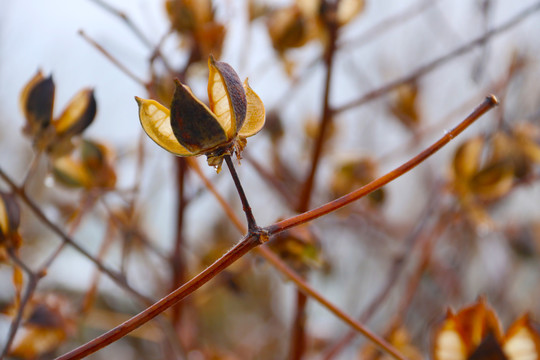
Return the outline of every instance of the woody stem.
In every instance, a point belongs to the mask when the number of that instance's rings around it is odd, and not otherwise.
[[[242,203],[243,209],[247,219],[248,232],[251,233],[258,228],[256,221],[254,217],[246,196],[233,163],[230,155],[226,155],[224,158],[232,177],[238,193]]]

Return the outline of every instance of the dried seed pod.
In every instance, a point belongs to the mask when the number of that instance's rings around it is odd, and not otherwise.
[[[20,222],[20,209],[18,204],[15,199],[14,195],[3,192],[0,192],[0,244],[4,243],[12,238],[14,234],[17,234]]]
[[[485,300],[481,299],[477,303],[461,310],[456,314],[449,312],[445,321],[435,333],[433,355],[433,360],[505,360],[538,359],[540,355],[540,333],[526,314],[512,324],[504,336],[497,315],[487,304]]]
[[[94,121],[97,106],[92,89],[83,89],[73,97],[58,119],[53,119],[55,85],[51,76],[45,79],[40,70],[25,86],[20,97],[21,106],[26,119],[26,124],[23,130],[25,134],[32,138],[34,147],[39,151],[43,151],[52,157],[58,157],[68,154],[73,150],[72,137],[79,135]]]
[[[139,116],[142,127],[151,139],[168,151],[178,156],[192,156],[206,154],[210,165],[220,167],[224,155],[228,155],[234,152],[239,156],[246,142],[245,138],[256,134],[263,127],[265,119],[265,112],[263,102],[249,86],[247,80],[242,84],[234,70],[228,64],[216,61],[210,56],[208,64],[209,70],[208,92],[210,107],[205,104],[195,96],[187,86],[177,81],[175,93],[171,105],[171,111],[154,100],[147,100],[136,97],[139,108]]]

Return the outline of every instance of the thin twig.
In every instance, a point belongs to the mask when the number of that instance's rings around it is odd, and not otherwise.
[[[144,324],[172,306],[199,288],[243,256],[252,249],[266,241],[264,235],[260,233],[248,235],[224,255],[192,279],[176,290],[135,316],[100,336],[66,354],[57,358],[57,360],[64,360],[79,359],[87,356],[121,338],[130,332]]]
[[[343,320],[354,329],[361,333],[386,352],[391,355],[396,359],[405,359],[405,357],[391,345],[365,327],[360,323],[345,313],[337,307],[317,293],[303,286],[306,284],[300,276],[294,272],[291,272],[288,267],[283,266],[284,263],[271,251],[265,247],[261,247],[260,251],[265,253],[265,258],[283,273],[286,273],[288,278],[293,280],[300,289],[323,305],[326,308]]]
[[[437,3],[438,0],[421,0],[402,12],[388,17],[356,37],[338,42],[337,46],[338,50],[349,49],[352,45],[357,47],[369,42],[373,41],[386,32],[398,25],[402,25],[406,21],[415,16],[421,13]]]
[[[152,44],[148,38],[144,34],[136,25],[126,14],[126,13],[117,9],[108,3],[102,0],[90,0],[110,13],[115,16],[121,19],[143,44],[148,47],[152,47]]]
[[[243,209],[247,219],[248,229],[249,232],[255,231],[258,227],[250,206],[236,171],[230,155],[226,155],[224,158],[228,167],[243,206]]]
[[[480,117],[499,103],[494,95],[490,95],[465,119],[453,129],[445,133],[446,134],[429,147],[416,156],[405,163],[386,174],[358,189],[333,201],[311,210],[276,223],[266,228],[270,236],[274,235],[290,228],[315,219],[334,211],[351,203],[378,189],[417,166],[440,149],[458,135]]]
[[[363,95],[357,99],[344,104],[335,108],[335,113],[343,112],[352,109],[377,98],[385,94],[401,85],[412,81],[427,74],[453,59],[470,51],[478,46],[482,45],[490,38],[500,34],[517,25],[526,18],[540,10],[540,1],[526,8],[508,21],[463,45],[440,57],[418,68],[409,74],[403,77],[390,82]]]
[[[98,43],[86,34],[83,30],[79,30],[79,34],[89,43],[93,46],[101,53],[110,61],[122,72],[134,81],[141,85],[141,86],[146,87],[147,83],[136,75],[118,60],[114,57]]]

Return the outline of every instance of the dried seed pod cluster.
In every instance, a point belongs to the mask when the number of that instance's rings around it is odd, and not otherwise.
[[[55,87],[52,76],[45,78],[40,70],[27,84],[20,95],[21,107],[26,119],[26,123],[23,132],[33,140],[34,147],[39,151],[43,151],[53,157],[65,155],[73,149],[72,138],[79,135],[93,122],[97,108],[93,90],[88,88],[79,91],[70,101],[58,118],[53,118]]]

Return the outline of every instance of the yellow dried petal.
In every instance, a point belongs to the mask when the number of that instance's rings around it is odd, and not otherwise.
[[[526,328],[522,328],[516,332],[513,336],[506,341],[503,347],[504,352],[510,359],[515,360],[537,360],[538,356],[535,344],[530,333]]]
[[[232,67],[225,63],[215,61],[211,55],[208,62],[209,70],[208,92],[210,108],[217,118],[221,126],[225,131],[228,141],[234,138],[243,124],[246,116],[246,110],[247,104],[245,91],[238,76]]]
[[[531,321],[528,315],[524,315],[510,326],[505,337],[503,348],[505,355],[512,360],[536,360],[540,358],[539,354],[540,348],[540,334]]]
[[[0,192],[0,243],[7,237],[11,237],[14,241],[13,235],[18,231],[18,229],[20,222],[20,209],[13,195],[2,192]],[[12,245],[16,245],[13,242]]]
[[[464,343],[457,332],[457,331],[451,329],[447,329],[442,331],[437,335],[435,345],[434,360],[466,360],[466,352]]]
[[[156,101],[152,100],[143,99],[136,97],[135,98],[139,106],[139,116],[142,127],[148,136],[157,144],[166,150],[178,156],[189,156],[193,154],[180,144],[176,138],[173,132],[170,121],[170,111],[165,107]]]
[[[254,135],[260,131],[263,127],[265,123],[265,110],[264,105],[262,101],[259,97],[250,87],[248,83],[248,79],[246,79],[243,84],[246,95],[247,103],[246,119],[242,127],[239,132],[239,135],[245,137],[249,137]]]
[[[96,113],[96,103],[92,89],[87,88],[80,91],[72,98],[62,114],[58,119],[53,122],[53,124],[56,130],[57,134],[61,135],[65,134],[74,135],[81,133],[84,129],[90,125],[94,118]]]
[[[2,235],[7,235],[10,231],[9,220],[6,205],[1,197],[0,198],[0,239],[4,236]]]

